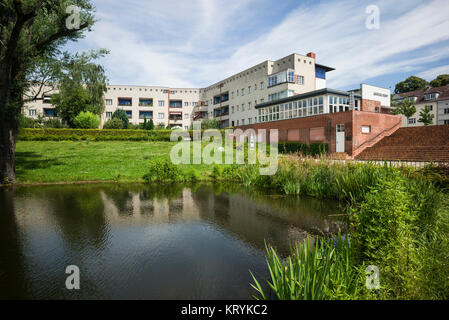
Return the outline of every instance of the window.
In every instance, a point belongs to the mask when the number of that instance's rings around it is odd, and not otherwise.
[[[241,91],[241,96],[244,96],[244,88],[242,88]]]
[[[427,101],[431,100],[435,100],[437,97],[437,93],[429,93],[431,94],[426,94],[425,96],[425,100]]]
[[[158,119],[164,119],[165,118],[165,114],[163,113],[158,113]]]
[[[126,115],[127,113],[128,118],[132,118],[132,111],[125,111]]]
[[[444,110],[444,114],[449,114],[449,108],[445,108]]]
[[[189,130],[189,126],[184,126],[184,130]]]
[[[112,105],[113,104],[113,100],[111,99],[106,99],[105,102],[106,105]]]
[[[44,108],[43,111],[45,117],[56,117],[56,113],[55,113],[54,109],[50,109]]]
[[[380,112],[380,108],[379,107],[375,107],[375,112],[378,113]]]
[[[153,117],[153,112],[151,111],[139,111],[139,119],[152,119]]]
[[[190,117],[188,113],[185,113],[184,116],[185,119],[188,119]]]
[[[139,106],[153,106],[153,99],[143,98],[139,98]]]
[[[298,84],[303,85],[304,83],[304,76],[299,76],[297,77],[298,81]]]
[[[366,134],[371,132],[371,126],[365,125],[363,126],[362,127],[362,133],[365,133]]]
[[[234,108],[235,110],[234,106],[231,107],[232,113],[233,114],[234,114],[234,110],[235,112]]]
[[[113,112],[106,112],[106,118],[112,118]]]
[[[51,102],[51,96],[47,95],[44,95],[43,98],[43,103],[46,104],[50,104]]]
[[[164,107],[165,105],[165,101],[163,100],[159,100],[158,103],[159,107]]]
[[[118,98],[118,105],[121,106],[132,106],[132,98]]]
[[[345,125],[343,124],[338,124],[337,127],[337,132],[345,132]]]
[[[264,82],[261,82],[260,85],[260,90],[264,90],[264,86],[265,86]]]
[[[449,120],[444,120],[444,124],[447,125],[449,125]]]
[[[251,110],[251,102],[249,102],[248,105],[248,110]]]
[[[187,107],[189,106],[189,102],[184,102],[184,106]]]
[[[245,104],[242,104],[242,109],[241,109],[243,113],[245,110]]]
[[[408,124],[416,124],[416,118],[411,118],[408,120]]]
[[[33,109],[31,110],[29,110],[29,116],[36,116],[37,114],[37,110]]]
[[[245,119],[242,119],[241,121],[242,125],[245,125]]]
[[[235,93],[233,91],[231,94],[231,98],[234,99],[235,95]]]
[[[424,107],[430,109],[430,111],[433,111],[433,105],[427,105]]]
[[[290,69],[289,70],[278,73],[269,77],[268,80],[268,87],[276,86],[276,85],[288,82],[293,83],[295,82],[294,71]]]
[[[248,88],[248,94],[251,94],[252,88],[250,85]]]

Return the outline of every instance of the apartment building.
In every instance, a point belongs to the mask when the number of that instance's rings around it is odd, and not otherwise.
[[[326,88],[326,73],[335,69],[316,63],[316,55],[311,52],[306,55],[292,54],[276,61],[268,60],[227,78],[206,88],[200,90],[200,105],[194,109],[196,121],[204,118],[219,119],[222,128],[238,126],[256,123],[258,119],[257,105],[320,89]]]
[[[177,88],[146,86],[108,85],[105,95],[105,111],[102,117],[102,125],[111,118],[113,113],[118,109],[123,109],[127,114],[132,124],[138,124],[150,119],[157,125],[161,125],[186,129],[190,128],[193,118],[193,108],[198,105],[199,97],[199,89],[189,88]],[[57,92],[57,90],[52,91],[47,88],[44,88],[42,97],[26,104],[23,111],[25,115],[34,118],[40,115],[46,118],[58,117],[51,103],[51,95]]]
[[[413,101],[416,108],[416,113],[408,119],[404,115],[402,121],[402,127],[413,127],[424,126],[424,123],[419,122],[420,114],[426,107],[430,108],[431,112],[434,116],[432,125],[440,125],[449,124],[449,86],[443,86],[434,88],[428,87],[424,90],[418,90],[400,94],[393,95],[393,101],[396,106],[400,105],[405,99],[409,99]]]

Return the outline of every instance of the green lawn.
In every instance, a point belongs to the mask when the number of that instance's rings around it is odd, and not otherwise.
[[[116,180],[123,181],[140,181],[142,177],[148,170],[148,160],[154,157],[168,158],[170,150],[174,144],[169,142],[121,142],[117,141],[99,142],[36,142],[18,141],[16,151],[16,174],[19,183],[63,182]],[[211,168],[205,165],[196,165],[195,169],[203,173]]]

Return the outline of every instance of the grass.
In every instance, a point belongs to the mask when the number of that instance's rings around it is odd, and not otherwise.
[[[116,141],[102,142],[36,142],[18,141],[16,149],[16,174],[19,183],[41,183],[64,182],[97,181],[109,181],[118,180],[126,182],[141,181],[143,176],[148,172],[149,159],[168,158],[170,149],[174,144],[170,142],[120,142]],[[195,169],[203,173],[211,169],[205,165],[195,165]]]

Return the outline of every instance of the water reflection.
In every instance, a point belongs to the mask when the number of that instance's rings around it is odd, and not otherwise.
[[[136,299],[251,299],[249,269],[265,276],[264,240],[275,246],[285,254],[291,242],[303,240],[307,235],[333,232],[344,225],[341,221],[330,219],[328,215],[339,212],[338,205],[328,201],[324,202],[313,199],[271,196],[261,192],[250,192],[236,185],[200,185],[187,188],[179,185],[152,186],[132,185],[80,185],[66,186],[27,187],[0,190],[0,249],[0,298],[78,299],[105,298]],[[81,291],[73,292],[64,289],[66,265],[79,265],[81,272]]]

